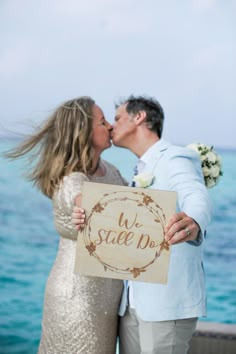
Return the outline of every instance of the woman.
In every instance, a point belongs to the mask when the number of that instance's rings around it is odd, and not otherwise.
[[[111,146],[110,135],[112,127],[105,119],[102,111],[90,97],[81,97],[62,104],[35,134],[30,137],[19,146],[6,154],[10,158],[17,158],[30,153],[30,159],[37,161],[28,176],[41,191],[52,200],[55,226],[60,236],[58,253],[48,279],[45,294],[42,327],[42,334],[38,354],[56,354],[60,353],[77,354],[115,354],[117,327],[117,315],[120,298],[123,287],[123,281],[117,280],[83,276],[73,273],[76,247],[77,231],[71,220],[73,205],[80,206],[81,190],[84,181],[88,181],[122,185],[127,184],[116,168],[107,162],[101,160],[100,156],[103,151]]]

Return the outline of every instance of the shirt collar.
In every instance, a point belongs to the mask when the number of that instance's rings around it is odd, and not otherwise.
[[[143,154],[139,160],[138,164],[138,166],[140,162],[142,166],[143,164],[144,166],[149,163],[152,159],[154,152],[156,155],[156,150],[159,145],[161,145],[161,139],[159,140],[155,143]]]

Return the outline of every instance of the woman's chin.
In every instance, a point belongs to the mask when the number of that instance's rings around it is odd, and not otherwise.
[[[109,142],[105,148],[104,146],[104,150],[108,149],[112,146],[112,142]]]

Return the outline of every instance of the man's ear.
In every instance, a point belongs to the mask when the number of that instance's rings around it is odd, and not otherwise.
[[[134,120],[136,124],[136,125],[140,125],[145,121],[146,117],[146,112],[144,111],[139,111],[135,117]]]

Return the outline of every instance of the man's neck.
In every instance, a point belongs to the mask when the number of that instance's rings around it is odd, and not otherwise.
[[[160,140],[158,136],[155,133],[151,132],[147,134],[142,134],[144,135],[137,137],[138,138],[134,139],[134,142],[130,148],[130,149],[138,158],[142,157],[147,150],[158,141]]]

